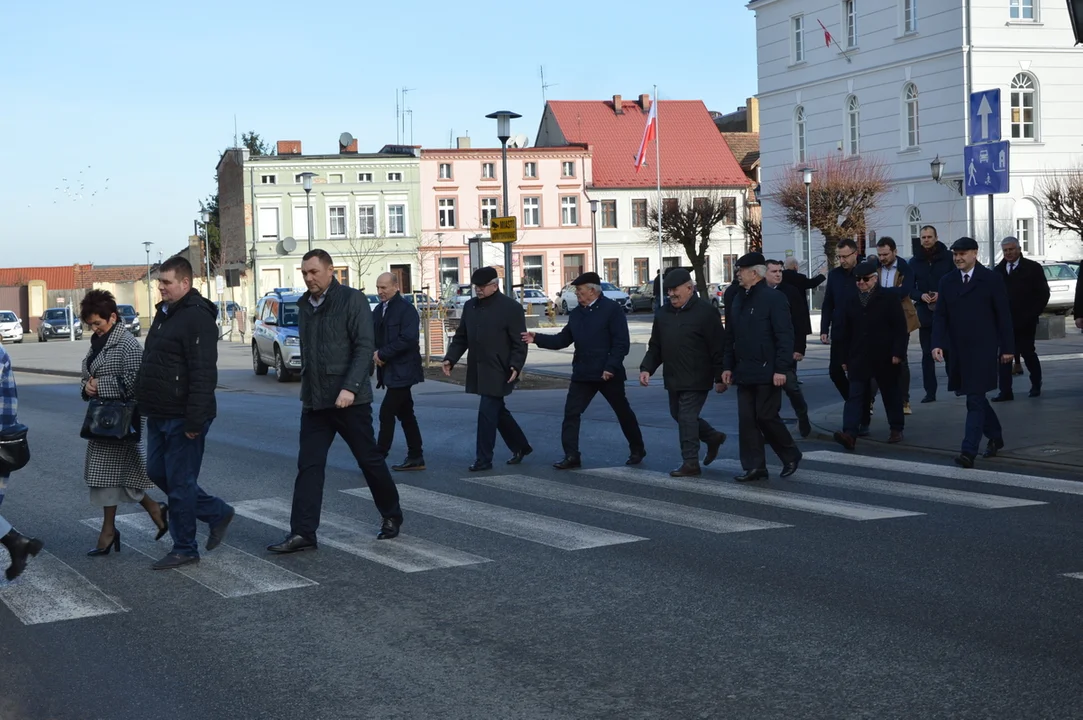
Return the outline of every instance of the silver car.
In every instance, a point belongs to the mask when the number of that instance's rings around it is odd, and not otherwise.
[[[1068,312],[1074,307],[1076,287],[1078,280],[1076,270],[1070,265],[1066,263],[1042,263],[1042,267],[1050,289],[1050,298],[1046,308],[1046,312]]]
[[[301,294],[272,292],[259,299],[253,321],[252,338],[253,371],[257,375],[266,375],[270,367],[274,367],[278,382],[287,382],[302,370],[302,361],[298,322],[298,304]]]
[[[552,303],[542,290],[535,288],[526,288],[521,290],[516,290],[514,295],[515,299],[521,305],[525,303],[531,314],[542,315],[546,315]]]

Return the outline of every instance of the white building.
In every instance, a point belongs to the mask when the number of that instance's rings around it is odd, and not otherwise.
[[[891,187],[871,225],[877,236],[895,237],[906,257],[921,225],[933,224],[944,241],[968,234],[987,248],[988,208],[986,195],[967,199],[960,192],[964,178],[963,153],[969,134],[969,92],[1000,88],[1002,139],[1010,141],[1010,193],[994,196],[995,241],[1013,233],[1021,239],[1026,255],[1054,259],[1079,259],[1083,254],[1080,238],[1047,229],[1037,187],[1042,174],[1083,162],[1083,53],[1076,49],[1064,0],[751,0],[747,7],[756,13],[760,117],[764,250],[767,255],[804,257],[804,230],[786,227],[772,198],[772,188],[811,159],[838,152],[848,156],[872,154],[890,168]],[[942,185],[933,181],[930,165],[938,155],[945,164]],[[813,231],[813,268],[823,260],[822,239]],[[828,47],[821,21],[833,40]]]

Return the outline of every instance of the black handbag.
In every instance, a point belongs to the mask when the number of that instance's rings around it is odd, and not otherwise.
[[[28,429],[25,425],[15,425],[0,433],[0,474],[6,475],[23,468],[27,465],[30,459],[30,452],[27,439]]]
[[[141,435],[141,425],[135,401],[109,400],[94,398],[90,400],[80,434],[83,439],[117,442],[138,442]]]

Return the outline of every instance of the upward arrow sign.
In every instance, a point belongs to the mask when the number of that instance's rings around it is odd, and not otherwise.
[[[981,134],[979,139],[983,141],[988,140],[989,134],[988,122],[989,116],[993,113],[989,103],[988,96],[983,94],[979,105],[978,112],[981,122]]]

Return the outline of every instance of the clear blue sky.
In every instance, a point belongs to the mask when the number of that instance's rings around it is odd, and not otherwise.
[[[98,3],[58,0],[47,2],[4,2],[0,8],[0,128],[5,168],[0,174],[0,266],[143,263],[143,240],[154,241],[153,257],[183,248],[202,198],[214,191],[214,168],[220,151],[233,143],[235,114],[239,131],[254,130],[267,140],[301,139],[306,153],[336,152],[339,133],[351,131],[363,153],[396,141],[395,88],[409,87],[416,145],[446,148],[450,133],[471,135],[475,147],[495,144],[495,123],[484,115],[505,108],[524,115],[512,128],[533,142],[543,106],[539,66],[545,66],[548,99],[604,99],[618,93],[630,99],[658,84],[661,99],[703,99],[709,109],[730,112],[756,91],[754,16],[741,0],[685,0],[675,5],[637,0],[591,0],[567,6],[475,0],[451,4],[413,0],[337,4],[242,0],[174,3],[108,0]]]

